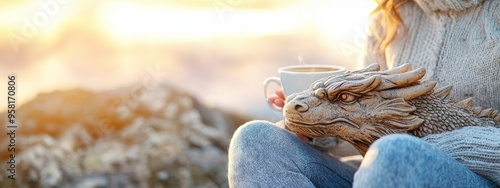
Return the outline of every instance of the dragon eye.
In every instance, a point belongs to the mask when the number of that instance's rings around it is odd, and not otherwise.
[[[320,89],[315,90],[315,95],[318,99],[322,99],[322,98],[326,97],[326,90],[324,88],[320,88]]]
[[[358,98],[356,96],[346,93],[341,93],[338,98],[340,100],[345,103],[349,103],[354,101]]]

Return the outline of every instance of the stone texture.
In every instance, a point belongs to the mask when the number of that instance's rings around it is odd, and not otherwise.
[[[9,181],[3,169],[1,183],[5,187],[227,187],[227,150],[232,134],[237,127],[247,121],[246,117],[207,107],[188,94],[174,89],[164,84],[159,84],[152,86],[138,86],[102,92],[93,92],[81,90],[60,91],[42,95],[18,109],[20,124],[18,130],[16,181]],[[5,127],[5,113],[0,116],[1,127]],[[2,161],[7,160],[8,153],[2,149]],[[1,168],[6,170],[5,162],[1,162]],[[7,143],[3,136],[0,143]]]
[[[450,131],[469,126],[485,126],[500,127],[500,114],[496,110],[472,106],[471,98],[458,102],[449,97],[451,86],[435,89],[436,82],[421,80],[426,72],[424,68],[413,69],[407,64],[389,70],[381,71],[378,64],[372,64],[364,69],[320,79],[311,85],[310,89],[289,96],[284,107],[284,120],[286,127],[295,132],[311,137],[324,137],[333,136],[350,142],[363,156],[374,141],[385,135],[392,134],[409,134],[419,137]]]

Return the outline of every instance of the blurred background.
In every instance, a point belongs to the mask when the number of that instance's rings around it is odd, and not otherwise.
[[[334,64],[344,66],[349,70],[359,69],[358,57],[363,53],[366,23],[370,12],[376,7],[375,2],[367,0],[277,0],[273,1],[255,0],[85,0],[18,0],[0,2],[0,85],[7,86],[7,75],[17,75],[17,106],[19,127],[17,141],[19,147],[16,180],[11,182],[5,174],[0,179],[4,186],[77,187],[90,187],[102,185],[109,187],[127,185],[134,187],[226,187],[225,172],[227,157],[227,145],[234,129],[243,122],[253,119],[276,121],[281,120],[281,114],[270,110],[264,99],[262,85],[264,78],[277,75],[277,68],[297,64]],[[2,161],[7,159],[7,138],[0,143]],[[7,104],[1,101],[0,111],[5,112]],[[6,98],[7,90],[0,90],[0,98]],[[6,118],[3,112],[1,124],[5,126]],[[196,171],[204,172],[197,176]],[[69,155],[73,160],[67,161]]]

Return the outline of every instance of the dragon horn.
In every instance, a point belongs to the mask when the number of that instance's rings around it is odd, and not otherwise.
[[[466,109],[470,110],[472,107],[472,98],[473,97],[469,98],[463,100],[456,103],[455,106]]]
[[[427,94],[435,87],[437,82],[433,81],[432,82],[428,82],[408,87],[393,89],[380,91],[380,95],[384,98],[402,98],[405,100],[410,100],[421,96]]]
[[[424,76],[426,72],[424,68],[419,68],[414,70],[407,72],[399,74],[389,75],[384,75],[381,83],[377,88],[376,90],[384,90],[399,87],[405,87],[410,85],[414,83],[420,79]]]
[[[378,71],[380,70],[380,66],[378,64],[374,63],[372,64],[371,64],[364,68],[356,71],[351,72],[354,73],[362,73],[367,72]]]
[[[393,68],[385,71],[381,71],[380,74],[385,75],[391,75],[403,73],[408,72],[411,68],[410,64],[404,64],[398,67]]]
[[[382,79],[380,75],[374,75],[370,77],[365,79],[349,82],[343,81],[330,84],[329,85],[326,89],[328,96],[329,99],[332,100],[336,97],[339,92],[344,91],[350,91],[356,93],[364,94],[368,92],[373,90],[381,83]]]
[[[434,96],[440,97],[440,98],[444,99],[448,97],[451,91],[452,87],[451,85],[447,85],[447,86],[437,89],[433,92]]]

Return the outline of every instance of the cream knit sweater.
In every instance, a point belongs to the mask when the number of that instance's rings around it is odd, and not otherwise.
[[[365,64],[377,63],[386,68],[390,68],[405,63],[409,63],[415,68],[424,66],[427,70],[426,79],[438,81],[437,88],[448,85],[453,85],[452,95],[457,100],[473,97],[473,105],[487,108],[500,109],[500,0],[415,0],[402,6],[400,11],[400,15],[408,29],[405,37],[401,31],[388,48],[384,57],[377,55],[374,51],[378,50],[373,35],[369,34],[367,42],[367,50],[363,60]],[[432,143],[478,174],[494,182],[500,187],[500,129],[491,127],[476,127],[472,126],[449,132],[429,136],[422,138]],[[372,19],[377,20],[378,16],[374,15]],[[371,24],[370,30],[376,28]]]

